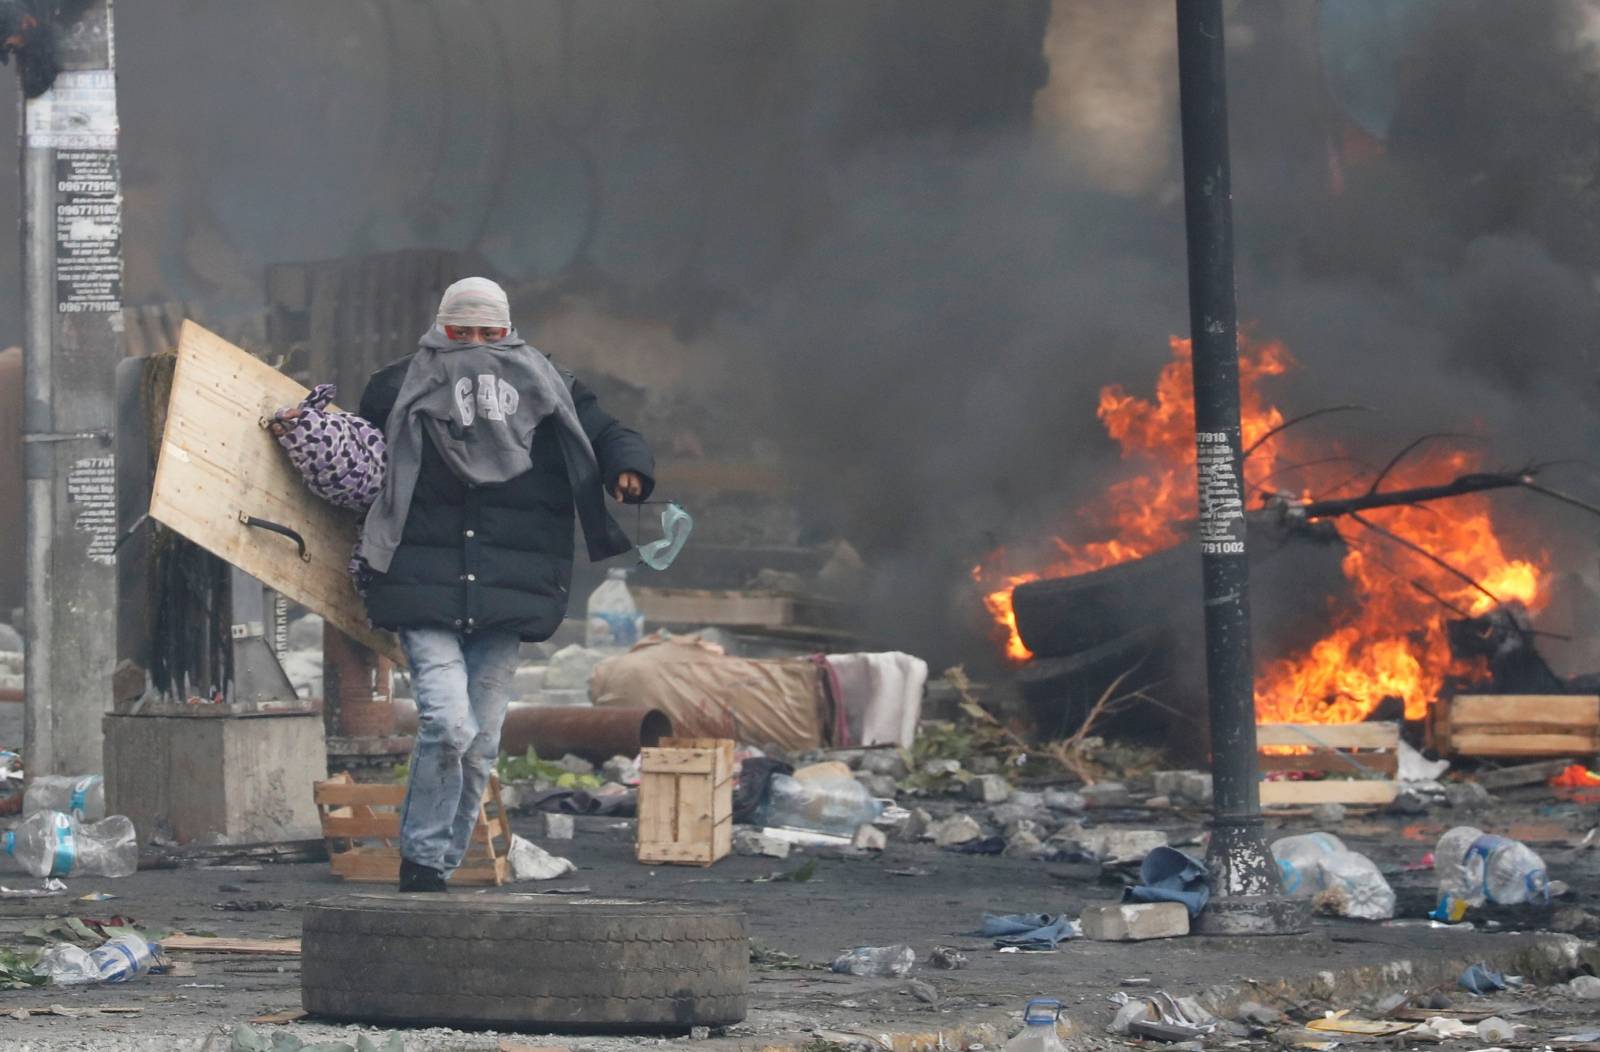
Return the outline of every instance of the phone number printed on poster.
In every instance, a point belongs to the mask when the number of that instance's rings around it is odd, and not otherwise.
[[[84,150],[61,150],[56,156],[56,273],[57,311],[64,314],[119,311],[122,306],[121,200],[118,158],[114,151]]]
[[[1197,458],[1199,501],[1199,536],[1202,553],[1209,555],[1242,555],[1245,551],[1245,526],[1243,501],[1232,450],[1227,434],[1222,432],[1199,432],[1197,436]]]

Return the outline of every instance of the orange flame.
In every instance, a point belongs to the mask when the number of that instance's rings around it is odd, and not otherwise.
[[[1368,520],[1437,556],[1483,586],[1482,591],[1451,571],[1348,522],[1334,520],[1349,546],[1341,568],[1352,586],[1353,602],[1330,611],[1330,632],[1305,652],[1266,658],[1257,674],[1256,707],[1262,721],[1347,722],[1362,719],[1387,697],[1402,698],[1408,718],[1421,718],[1449,675],[1473,672],[1453,660],[1445,633],[1446,620],[1459,614],[1483,614],[1501,601],[1515,600],[1537,609],[1545,559],[1512,558],[1502,549],[1486,496],[1472,495],[1429,504],[1366,512]],[[999,551],[973,570],[1013,662],[1032,658],[1016,629],[1010,594],[1019,583],[1089,572],[1171,548],[1182,539],[1181,525],[1194,517],[1196,484],[1190,343],[1174,337],[1171,360],[1160,371],[1153,400],[1131,394],[1118,384],[1101,390],[1098,416],[1137,473],[1111,486],[1077,515],[1078,543],[1055,537],[1056,555],[1034,570],[1001,572],[1006,555]],[[1291,430],[1261,444],[1246,463],[1245,480],[1253,493],[1281,487],[1276,472],[1299,483],[1300,498],[1331,496],[1356,484],[1346,463],[1298,448]],[[1281,342],[1241,341],[1241,435],[1246,451],[1284,423],[1284,415],[1264,398],[1261,381],[1287,372],[1295,363]],[[1454,450],[1409,458],[1384,480],[1385,489],[1436,483],[1480,467],[1472,454]]]

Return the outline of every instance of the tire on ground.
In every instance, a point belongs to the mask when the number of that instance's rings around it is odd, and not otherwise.
[[[1185,544],[1146,557],[1065,578],[1052,578],[1015,587],[1012,598],[1017,628],[1022,641],[1038,658],[1067,657],[1110,643],[1132,631],[1165,623],[1172,604],[1200,600],[1200,559],[1193,545]]]
[[[391,1024],[521,1028],[535,1027],[566,1031],[664,1031],[735,1023],[745,1018],[749,952],[744,915],[735,908],[711,904],[571,898],[556,900],[504,893],[439,896],[373,892],[309,905],[303,915],[302,1002],[307,1013],[331,1019]]]

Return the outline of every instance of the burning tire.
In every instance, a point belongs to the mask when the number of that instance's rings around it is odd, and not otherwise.
[[[367,893],[310,905],[303,915],[302,1004],[308,1013],[330,1019],[388,1024],[551,1029],[563,1031],[671,1031],[736,1023],[745,1017],[749,951],[744,914],[730,906],[603,899],[550,900],[506,893],[466,897]]]
[[[1077,729],[1096,701],[1125,673],[1132,673],[1120,683],[1123,692],[1171,677],[1174,658],[1170,634],[1158,628],[1145,628],[1067,657],[1035,659],[1017,672],[1017,683],[1028,706],[1037,735],[1046,740],[1055,740]],[[1141,739],[1169,737],[1171,715],[1151,721],[1147,713],[1136,712],[1131,719],[1112,718],[1105,727]]]
[[[1075,576],[1044,580],[1018,586],[1013,592],[1012,601],[1019,635],[1027,648],[1040,658],[1068,657],[1109,643],[1128,633],[1153,624],[1165,624],[1173,604],[1186,600],[1198,603],[1200,560],[1193,546],[1185,544],[1146,557]],[[1191,595],[1182,592],[1192,584]]]

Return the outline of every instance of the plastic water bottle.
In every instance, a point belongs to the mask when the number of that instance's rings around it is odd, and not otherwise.
[[[150,944],[140,937],[129,935],[123,935],[112,939],[90,953],[101,981],[113,983],[126,981],[147,974],[156,963]]]
[[[25,815],[44,810],[66,812],[81,821],[96,822],[106,817],[105,795],[103,777],[97,774],[75,776],[43,775],[34,778],[26,790],[23,809]]]
[[[1278,865],[1285,895],[1301,898],[1322,898],[1339,916],[1375,920],[1393,918],[1396,901],[1395,893],[1371,859],[1351,850],[1335,835],[1319,832],[1283,838],[1273,843],[1270,848]]]
[[[40,958],[38,971],[49,975],[53,983],[65,985],[99,982],[113,983],[122,982],[147,974],[154,965],[154,955],[149,944],[141,938],[124,934],[110,940],[91,952],[71,944],[61,944],[50,948]]]
[[[890,946],[855,948],[835,959],[831,965],[831,970],[836,973],[858,976],[885,977],[902,977],[910,973],[916,962],[916,953],[910,945],[898,944]]]
[[[1023,1028],[1003,1046],[1005,1052],[1065,1052],[1065,1045],[1058,1032],[1057,1024],[1062,1008],[1061,1001],[1040,998],[1028,1001],[1024,1013]]]
[[[4,834],[3,850],[34,877],[65,877],[71,875],[122,877],[137,872],[138,849],[134,825],[126,816],[112,816],[96,823],[81,823],[70,815],[56,811],[39,811],[27,817],[12,830]]]
[[[640,640],[644,633],[644,621],[626,585],[627,570],[613,567],[608,573],[607,579],[591,593],[587,606],[586,645],[591,648],[630,648]]]
[[[1539,855],[1519,841],[1486,833],[1474,826],[1449,829],[1441,837],[1435,849],[1435,871],[1439,882],[1441,898],[1436,915],[1450,915],[1450,919],[1459,919],[1466,907],[1477,907],[1486,904],[1510,905],[1549,902],[1549,884],[1546,867]]]
[[[860,826],[872,823],[881,815],[883,805],[854,777],[821,779],[803,782],[789,775],[773,775],[767,825],[802,829],[849,838]]]

